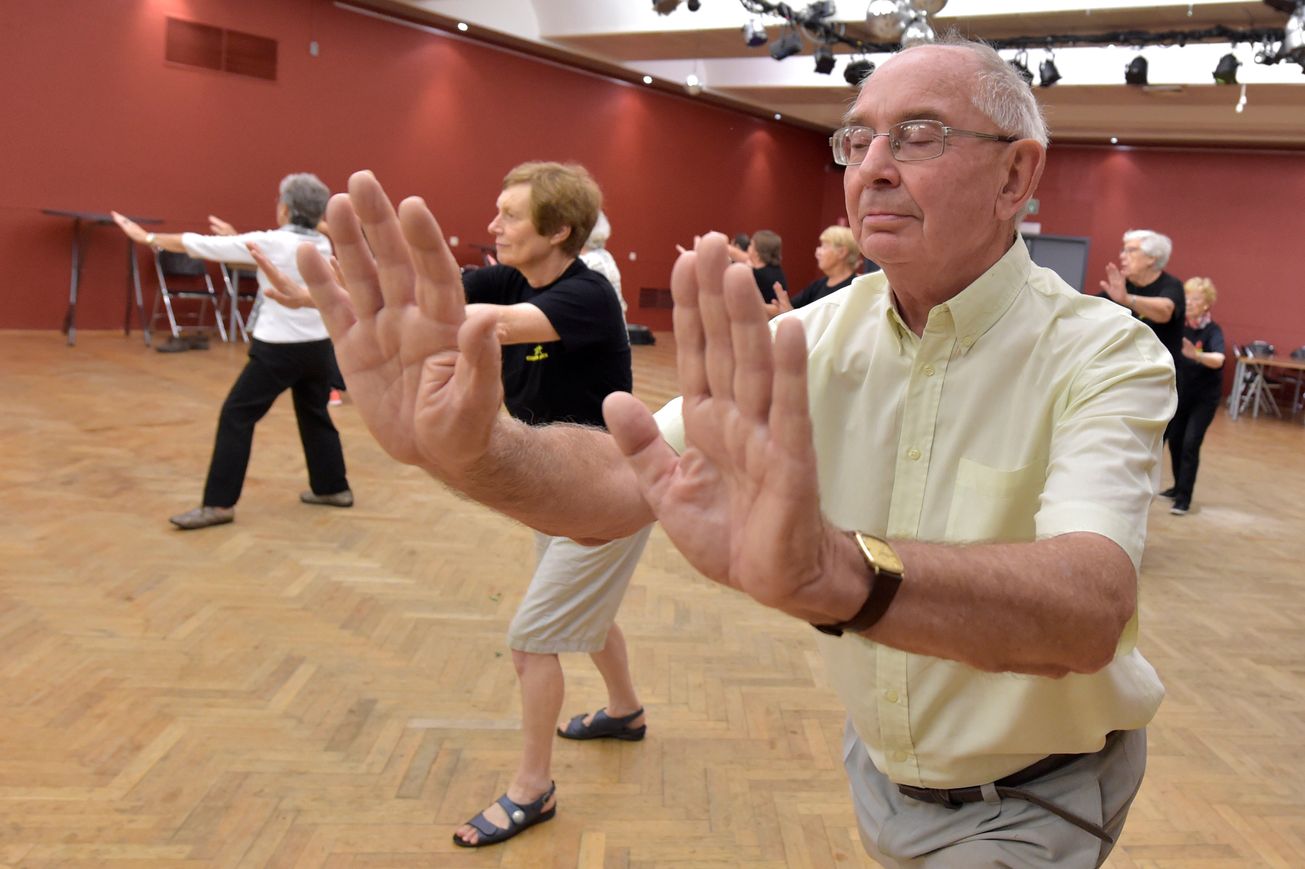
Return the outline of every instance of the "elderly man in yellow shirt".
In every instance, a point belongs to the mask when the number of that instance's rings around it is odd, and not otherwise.
[[[1172,360],[1150,331],[1107,301],[1080,295],[1030,258],[1014,227],[1045,165],[1047,133],[1032,95],[995,52],[980,44],[946,41],[904,50],[869,77],[831,146],[844,174],[848,219],[862,252],[884,267],[842,292],[773,321],[773,338],[749,268],[729,265],[725,238],[711,233],[677,261],[672,275],[679,374],[684,396],[654,417],[630,395],[609,395],[604,410],[610,433],[573,426],[526,427],[499,413],[498,349],[491,319],[464,315],[457,268],[425,203],[411,198],[394,211],[374,176],[358,172],[329,208],[345,287],[319,255],[304,249],[300,265],[335,340],[344,374],[370,430],[393,456],[542,531],[592,541],[616,539],[655,519],[702,574],[817,627],[831,674],[850,714],[845,757],[865,849],[887,866],[1097,866],[1107,858],[1143,777],[1146,726],[1164,694],[1156,674],[1136,648],[1138,571],[1163,430],[1175,404]]]

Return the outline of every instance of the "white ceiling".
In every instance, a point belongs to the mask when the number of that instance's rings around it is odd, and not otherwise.
[[[801,54],[777,62],[764,47],[749,48],[740,28],[751,17],[737,0],[700,0],[701,8],[693,13],[683,3],[669,15],[655,14],[651,0],[352,0],[347,4],[448,30],[463,21],[467,35],[636,81],[650,75],[653,87],[679,90],[690,72],[702,81],[703,97],[820,129],[835,128],[854,93],[841,74],[850,49],[837,45],[838,64],[830,76],[815,73],[810,39]],[[1146,47],[1150,86],[1124,85],[1123,69],[1139,50],[1132,46],[1057,49],[1054,57],[1063,79],[1051,88],[1034,88],[1047,114],[1055,141],[1149,143],[1305,148],[1305,74],[1297,63],[1255,64],[1255,45],[1209,44]],[[1220,25],[1234,29],[1282,28],[1288,17],[1260,0],[1193,0],[1189,2],[1144,2],[1125,0],[950,0],[932,22],[939,32],[951,26],[966,34],[991,39],[1060,34],[1205,29]],[[836,0],[834,22],[844,25],[849,38],[875,43],[865,26],[866,0]],[[1219,58],[1231,50],[1242,61],[1237,80],[1246,85],[1243,111],[1235,111],[1243,88],[1213,84],[1211,74]],[[762,18],[772,42],[779,34],[781,19]],[[1040,49],[1028,52],[1028,65],[1033,71],[1048,54]],[[804,1],[789,3],[802,10]]]

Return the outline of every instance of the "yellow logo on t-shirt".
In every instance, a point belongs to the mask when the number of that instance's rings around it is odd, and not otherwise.
[[[531,354],[526,357],[526,361],[532,362],[545,360],[549,357],[541,345],[536,345]]]

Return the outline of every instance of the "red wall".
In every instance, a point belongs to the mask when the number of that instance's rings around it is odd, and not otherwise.
[[[1305,204],[1305,154],[1165,149],[1134,149],[1053,145],[1038,195],[1041,210],[1034,218],[1045,233],[1091,237],[1087,287],[1094,293],[1108,261],[1117,259],[1124,231],[1145,227],[1169,235],[1175,248],[1166,270],[1181,279],[1210,276],[1220,293],[1213,314],[1230,342],[1244,343],[1259,339],[1272,341],[1283,354],[1305,343],[1305,270],[1302,209]]]
[[[5,179],[0,188],[0,328],[57,329],[67,303],[69,223],[39,214],[42,207],[96,211],[112,209],[166,218],[167,229],[202,229],[210,211],[248,228],[271,225],[276,182],[289,171],[314,171],[336,190],[353,170],[371,167],[394,195],[425,195],[448,234],[460,236],[459,259],[474,262],[505,170],[525,159],[575,159],[590,167],[604,188],[632,321],[667,329],[669,312],[636,309],[639,287],[666,287],[677,244],[710,227],[730,232],[772,228],[786,239],[785,267],[795,287],[817,276],[811,256],[819,230],[843,216],[840,175],[829,170],[826,136],[498,51],[459,37],[436,35],[338,9],[327,0],[46,0],[0,5],[0,162]],[[1170,270],[1178,276],[1209,275],[1222,292],[1215,314],[1232,340],[1269,339],[1285,350],[1305,343],[1305,289],[1301,282],[1301,203],[1305,201],[1305,155],[1053,146],[1039,194],[1043,232],[1091,237],[1090,281],[1102,272],[1127,228],[1148,227],[1170,234],[1176,245]],[[252,32],[280,41],[279,79],[276,83],[168,65],[163,58],[164,20],[167,15]],[[115,328],[122,322],[124,241],[114,228],[95,229],[83,278],[80,328]],[[307,52],[311,39],[320,43],[320,57]]]
[[[51,329],[59,327],[67,302],[70,222],[40,214],[41,207],[163,217],[166,230],[203,229],[207,213],[215,213],[245,229],[272,225],[277,181],[291,171],[313,171],[338,190],[354,169],[373,168],[392,195],[424,195],[447,233],[462,240],[455,253],[464,263],[478,260],[470,244],[490,241],[486,227],[505,171],[527,159],[578,160],[601,182],[614,231],[609,247],[620,262],[631,321],[669,329],[669,311],[637,309],[639,287],[667,287],[676,246],[713,227],[730,233],[768,227],[791,241],[786,261],[793,281],[804,283],[817,275],[811,256],[820,229],[841,212],[841,201],[826,197],[827,146],[822,135],[675,96],[542,63],[451,35],[437,35],[339,9],[326,0],[112,0],[43,0],[39,3],[5,3],[0,15],[0,107],[7,131],[0,139],[0,259],[5,265],[0,291],[0,328]],[[272,82],[166,64],[163,31],[168,16],[254,33],[279,41],[279,81]],[[122,320],[125,240],[113,226],[94,229],[83,276],[78,328],[117,328]],[[311,39],[321,46],[318,58],[308,54]]]

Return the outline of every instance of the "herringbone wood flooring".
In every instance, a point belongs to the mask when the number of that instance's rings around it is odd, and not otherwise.
[[[621,612],[633,668],[651,719],[647,741],[620,745],[559,742],[555,756],[560,809],[556,819],[499,848],[467,853],[451,845],[450,830],[503,791],[517,753],[518,696],[502,634],[531,571],[530,533],[384,457],[347,403],[336,411],[358,504],[352,511],[300,505],[305,474],[289,401],[280,402],[259,427],[250,474],[234,525],[188,533],[173,532],[165,517],[197,503],[218,406],[243,359],[239,346],[162,356],[116,334],[83,332],[75,349],[51,333],[0,335],[0,431],[5,457],[0,479],[0,867],[318,867],[370,866],[801,867],[870,865],[860,850],[838,755],[842,717],[806,628],[698,579],[656,531]],[[1143,582],[1143,647],[1168,684],[1169,696],[1151,730],[1151,767],[1112,867],[1305,866],[1305,609],[1299,565],[1305,552],[1305,425],[1219,416],[1207,442],[1195,512],[1178,520],[1155,506]],[[652,405],[676,392],[669,335],[636,350],[636,391]],[[568,657],[566,716],[602,703],[601,681],[583,656]]]

